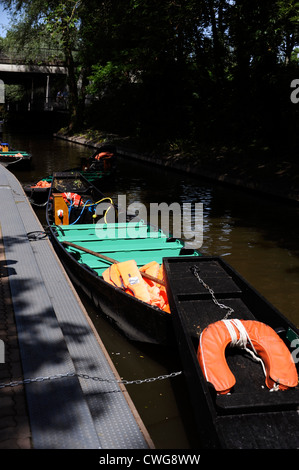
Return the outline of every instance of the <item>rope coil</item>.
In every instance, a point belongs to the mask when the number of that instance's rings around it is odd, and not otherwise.
[[[257,362],[261,363],[263,370],[265,376],[266,376],[266,372],[264,364],[262,360],[258,355],[250,338],[248,334],[246,329],[240,320],[236,319],[230,320],[222,320],[229,332],[231,337],[231,342],[230,346],[233,347],[237,346],[243,349],[250,354],[253,359]],[[238,331],[240,336],[239,340],[234,325]],[[247,345],[249,343],[252,349],[248,349]]]

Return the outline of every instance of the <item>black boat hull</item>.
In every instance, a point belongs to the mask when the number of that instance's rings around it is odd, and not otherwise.
[[[15,168],[19,170],[20,169],[24,169],[28,168],[31,164],[32,160],[32,156],[30,155],[22,157],[23,158],[17,157],[7,157],[0,154],[0,164],[11,169]]]
[[[46,219],[49,231],[50,240],[58,256],[65,268],[72,282],[83,291],[98,309],[108,318],[131,340],[154,344],[171,344],[174,338],[172,329],[171,314],[137,298],[107,282],[93,269],[78,260],[74,253],[67,250],[63,241],[59,240],[59,233],[65,232],[64,225],[55,225],[53,217],[53,204],[51,199],[53,187],[56,183],[55,193],[65,191],[64,187],[70,181],[79,179],[86,188],[80,194],[89,194],[89,191],[93,191],[93,197],[87,199],[99,201],[105,197],[99,189],[86,180],[80,173],[62,173],[54,174],[51,190],[46,209]],[[105,268],[110,266],[111,262],[101,260]],[[116,250],[115,259],[119,255]],[[132,252],[128,251],[130,257]],[[69,186],[68,191],[72,191]],[[84,227],[84,223],[80,227]]]
[[[74,285],[81,289],[97,309],[109,319],[128,339],[139,342],[155,344],[171,344],[173,340],[173,335],[171,318],[169,314],[140,300],[109,284],[87,267],[80,264],[68,253],[57,239],[53,231],[51,231],[51,240],[54,248],[65,269]]]
[[[236,386],[230,395],[217,395],[213,386],[206,381],[197,358],[197,351],[200,334],[208,324],[221,320],[225,315],[225,310],[220,309],[212,300],[210,293],[199,283],[190,270],[191,266],[198,265],[201,277],[212,288],[219,302],[234,308],[233,318],[253,319],[267,324],[279,333],[281,337],[292,353],[289,338],[298,338],[299,330],[293,325],[224,261],[217,257],[201,257],[196,259],[164,259],[164,265],[169,303],[171,308],[174,332],[181,359],[187,386],[198,429],[197,443],[200,448],[218,449],[222,448],[235,449],[290,449],[299,447],[298,429],[299,425],[299,386],[285,391],[270,392],[264,382],[265,378],[260,365],[251,361],[241,353],[231,352],[227,360],[228,364],[236,378]]]

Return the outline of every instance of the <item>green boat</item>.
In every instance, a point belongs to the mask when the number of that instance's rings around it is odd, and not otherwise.
[[[82,158],[78,167],[70,170],[65,170],[68,172],[81,172],[88,181],[95,184],[114,175],[116,167],[117,156],[115,147],[107,145],[102,147],[87,158]],[[31,200],[36,203],[46,203],[49,193],[53,177],[52,175],[50,175],[32,184],[28,184],[24,185],[24,191]]]
[[[131,216],[126,216],[125,221],[111,221],[111,215],[115,206],[112,200],[106,197],[79,173],[55,173],[53,178],[46,211],[46,215],[51,242],[74,284],[82,289],[100,311],[107,317],[131,340],[159,344],[166,344],[172,341],[173,335],[172,330],[171,315],[167,309],[167,299],[163,298],[164,283],[161,268],[164,257],[201,256],[197,251],[188,249],[181,240],[168,237],[163,231]],[[129,284],[125,282],[125,275],[121,278],[123,285],[107,281],[110,271],[115,270],[121,271],[127,264],[134,265],[129,274]],[[138,292],[144,288],[153,287],[157,296],[146,300]],[[77,203],[66,204],[65,194],[77,196]],[[153,276],[147,269],[147,265],[159,268],[160,275]],[[103,202],[107,203],[104,215],[99,215],[98,208]],[[136,264],[137,272],[133,271]]]
[[[19,168],[24,166],[28,166],[31,162],[32,158],[31,154],[25,151],[23,151],[11,149],[8,143],[1,143],[0,146],[0,163],[7,167],[10,166],[14,165],[18,167]]]

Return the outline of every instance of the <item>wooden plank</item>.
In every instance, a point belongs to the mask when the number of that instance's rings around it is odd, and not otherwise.
[[[130,223],[124,222],[126,223],[110,223],[105,226],[108,228],[118,228],[137,227],[146,227],[147,229],[147,225],[143,223]],[[81,224],[77,224],[72,226],[69,226],[65,227],[65,231],[70,230],[70,231],[75,230],[82,230],[84,231],[90,229],[94,229],[96,224]]]
[[[148,250],[150,251],[143,251],[121,252],[117,253],[117,258],[119,262],[126,261],[131,259],[135,260],[138,266],[142,266],[152,261],[156,261],[160,264],[162,264],[163,258],[165,256],[178,256],[180,250],[174,251],[176,250],[152,250],[154,251]],[[102,261],[98,259],[91,255],[83,253],[80,257],[79,261],[88,265],[91,269],[96,269],[102,265]],[[107,252],[105,255],[112,258],[115,257],[116,253],[111,251],[111,253]]]
[[[118,264],[119,262],[118,260],[114,259],[111,258],[99,253],[95,252],[92,251],[81,246],[79,246],[72,244],[68,242],[64,242],[64,244],[68,244],[73,248],[79,249],[79,250],[87,253],[98,259],[102,260],[107,261],[112,264]],[[165,285],[163,281],[153,276],[148,274],[145,272],[141,272],[142,277],[148,278],[149,279],[159,284]]]
[[[83,241],[78,244],[84,248],[100,253],[108,253],[106,252],[114,253],[130,251],[142,251],[162,249],[163,250],[176,250],[181,249],[183,245],[178,242],[171,242],[167,243],[165,239],[138,239],[134,240],[128,239],[122,239],[120,240],[113,240]],[[60,240],[62,243],[70,241],[63,239],[65,240]]]
[[[217,405],[223,410],[232,412],[237,411],[239,412],[251,409],[251,412],[263,409],[271,408],[273,410],[278,410],[282,408],[290,407],[294,409],[298,403],[299,394],[299,390],[297,389],[290,390],[286,393],[282,391],[272,393],[266,388],[262,389],[258,392],[248,393],[249,392],[241,393],[235,393],[228,395],[218,395],[216,401]]]
[[[80,229],[78,230],[76,229],[76,225],[72,226],[63,226],[62,228],[63,232],[58,232],[58,236],[59,240],[77,241],[102,240],[131,240],[158,239],[162,239],[166,240],[168,237],[160,232],[148,232],[147,227],[143,227],[135,231],[128,231],[126,227],[124,227],[117,229],[112,228],[106,229],[96,228],[96,224],[92,225],[92,227],[85,230]]]

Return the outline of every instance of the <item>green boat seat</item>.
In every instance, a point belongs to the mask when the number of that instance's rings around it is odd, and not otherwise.
[[[182,243],[178,240],[171,242],[167,242],[167,238],[148,238],[146,239],[114,239],[100,240],[80,241],[79,245],[90,250],[100,253],[112,252],[127,251],[141,250],[164,249],[174,249],[178,247],[183,247]],[[68,240],[62,240],[65,241],[70,241]]]
[[[58,230],[58,237],[60,241],[68,241],[72,242],[96,240],[127,239],[156,238],[168,238],[162,231],[159,231],[150,230],[148,226],[144,224],[138,224],[120,223],[118,224],[109,224],[105,225],[95,224],[82,224],[66,225],[61,227],[62,231]]]
[[[118,262],[128,261],[134,259],[139,268],[148,263],[155,261],[161,265],[164,257],[176,257],[182,255],[181,251],[184,246],[183,242],[177,239],[168,239],[167,235],[160,230],[153,229],[142,221],[138,222],[109,224],[102,225],[96,224],[78,224],[62,226],[58,231],[58,238],[60,242],[67,241],[110,258]],[[100,275],[112,264],[94,255],[73,247],[68,246],[67,250],[75,257],[77,261],[96,271]]]

